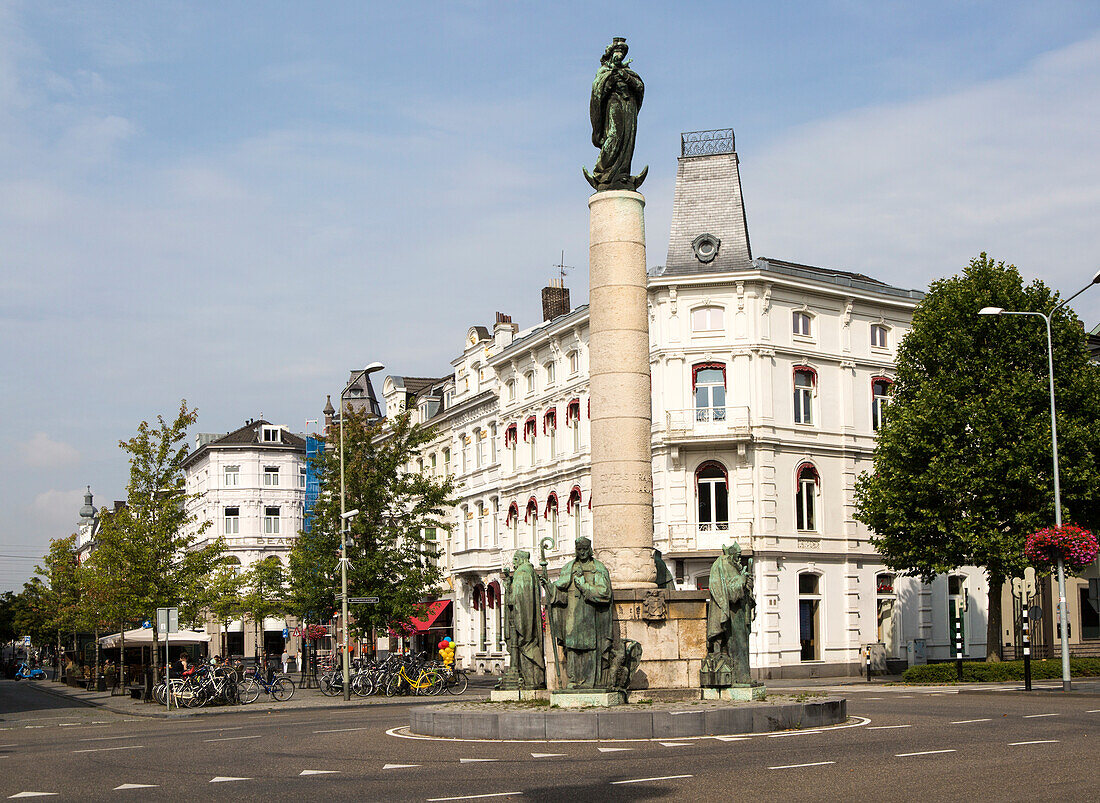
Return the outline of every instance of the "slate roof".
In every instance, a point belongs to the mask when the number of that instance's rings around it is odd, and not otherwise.
[[[216,447],[248,446],[257,448],[277,450],[290,450],[304,451],[306,444],[305,439],[285,429],[281,429],[281,442],[275,443],[262,441],[262,426],[272,426],[267,420],[259,419],[249,422],[237,429],[231,432],[203,443],[189,455],[185,463],[189,463],[205,450]]]

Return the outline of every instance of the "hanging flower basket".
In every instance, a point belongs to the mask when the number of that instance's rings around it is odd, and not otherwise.
[[[327,637],[329,635],[327,626],[316,624],[306,625],[305,632],[307,639],[318,639]]]
[[[1090,532],[1072,524],[1068,524],[1058,528],[1047,528],[1030,534],[1027,538],[1024,554],[1039,569],[1049,569],[1056,565],[1057,560],[1060,555],[1066,568],[1074,572],[1081,571],[1096,560],[1098,552],[1098,543],[1096,537]]]

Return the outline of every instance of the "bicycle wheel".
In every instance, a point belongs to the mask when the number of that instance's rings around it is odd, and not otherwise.
[[[431,671],[422,673],[420,680],[420,688],[417,690],[419,694],[431,696],[437,696],[446,688],[446,682],[444,678],[439,672]]]
[[[273,683],[271,689],[272,696],[275,700],[280,702],[290,700],[294,693],[295,689],[293,681],[287,677],[278,677]]]
[[[385,681],[384,692],[387,697],[392,697],[402,692],[402,688],[404,683],[399,673],[393,673],[387,677]]]
[[[157,704],[163,707],[166,703],[166,687],[164,683],[158,683],[153,688],[152,695]]]
[[[447,684],[447,691],[452,694],[462,694],[467,690],[469,680],[464,670],[456,670]]]
[[[352,690],[355,695],[362,697],[369,696],[372,690],[369,672],[360,672],[352,678]]]
[[[205,700],[205,696],[202,688],[191,684],[185,684],[181,690],[179,699],[182,705],[188,708],[196,708],[201,706]]]
[[[320,680],[319,686],[321,691],[325,696],[332,697],[340,695],[343,687],[342,680],[339,676],[323,675]]]
[[[252,703],[258,699],[261,688],[258,682],[252,678],[248,678],[238,683],[238,693],[241,703],[246,704]]]

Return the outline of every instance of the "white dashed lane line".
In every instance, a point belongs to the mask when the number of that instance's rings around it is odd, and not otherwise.
[[[460,763],[474,763],[495,762],[500,759],[494,758],[460,758]]]
[[[418,764],[385,764],[382,769],[386,770],[404,768],[409,768],[422,766]]]
[[[71,751],[75,754],[78,753],[86,753],[97,752],[114,751],[136,749],[142,749],[145,747],[141,745],[128,745],[126,746],[100,748],[91,748]]]
[[[1044,713],[1042,714],[1038,714],[1026,715],[1022,718],[1036,718],[1051,717],[1058,716],[1058,713]]]
[[[682,775],[659,776],[631,779],[620,780],[611,782],[612,785],[640,783],[668,780],[690,778],[694,776],[687,774],[680,774]]]
[[[113,791],[140,789],[153,788],[157,788],[159,785],[145,784],[138,784],[126,783],[115,787]]]
[[[538,758],[561,757],[568,754],[546,753],[540,753],[532,752],[531,754],[532,758]]]
[[[913,752],[907,753],[895,754],[895,757],[907,757],[931,755],[958,752],[954,749],[940,749],[942,750],[937,750]]]
[[[910,724],[900,724],[896,725],[874,726],[867,727],[867,730],[894,729],[908,728],[913,726]]]
[[[216,783],[240,781],[253,780],[250,778],[244,777],[222,776],[217,776],[212,778],[209,783]]]
[[[1011,743],[1010,742],[1008,746],[1034,745],[1032,744],[1046,744],[1059,743],[1060,740],[1035,740],[1031,741],[1026,741]]]
[[[517,796],[523,795],[522,791],[512,791],[510,792],[505,792],[449,797],[427,799],[428,803],[442,803],[445,801],[453,801],[477,799],[500,797]]]
[[[350,728],[346,728],[323,730],[319,730],[312,732],[315,734],[320,734],[335,733],[357,731],[370,730],[373,728],[365,727],[354,727]]]
[[[822,761],[820,762],[815,762],[798,764],[771,766],[767,768],[770,770],[777,770],[810,767],[830,765],[837,763],[834,761]]]
[[[310,770],[302,770],[299,774],[299,776],[311,776],[316,775],[335,774],[339,774],[341,771],[327,770]]]
[[[949,724],[969,724],[981,722],[988,722],[993,720],[990,718],[982,718],[978,719],[974,719],[957,721],[953,721]]]
[[[215,742],[235,740],[242,740],[260,738],[264,737],[261,735],[250,735],[248,736],[239,736],[208,739],[202,740],[205,742]]]

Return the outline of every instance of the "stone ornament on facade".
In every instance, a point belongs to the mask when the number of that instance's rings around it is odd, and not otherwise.
[[[697,236],[692,243],[692,248],[695,256],[701,263],[706,264],[712,263],[717,256],[722,241],[716,236],[708,233],[704,233]],[[705,303],[710,303],[708,298]]]
[[[649,589],[645,591],[645,596],[642,606],[642,619],[649,621],[660,621],[665,619],[667,615],[668,606],[665,592],[658,589]]]

